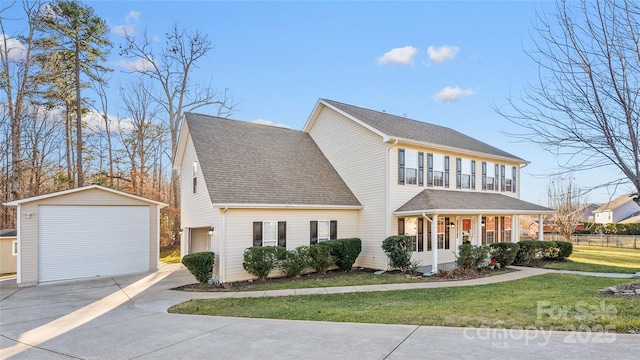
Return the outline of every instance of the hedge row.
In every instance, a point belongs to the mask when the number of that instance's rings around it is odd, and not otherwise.
[[[569,242],[559,241],[546,241],[524,240],[517,243],[520,246],[515,259],[515,263],[520,264],[527,264],[532,261],[543,260],[550,260],[552,261],[563,260],[567,258],[572,254],[573,244]]]
[[[609,224],[587,223],[583,223],[583,230],[576,231],[576,233],[583,234],[600,234],[598,233],[617,235],[640,235],[640,223],[630,223],[626,224],[614,223]]]
[[[247,272],[261,280],[266,279],[277,266],[287,277],[294,277],[299,275],[309,267],[321,274],[326,273],[327,269],[335,264],[342,270],[347,271],[351,269],[361,251],[361,240],[355,238],[324,241],[310,246],[303,246],[290,250],[283,247],[253,247],[245,249],[243,257],[243,267]]]

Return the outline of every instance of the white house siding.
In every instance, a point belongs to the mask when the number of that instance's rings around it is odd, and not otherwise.
[[[253,246],[253,222],[262,221],[286,221],[286,249],[293,249],[299,246],[310,244],[310,221],[323,220],[337,220],[337,238],[347,238],[358,237],[358,215],[360,210],[314,210],[276,209],[228,209],[225,215],[225,232],[226,241],[221,252],[225,254],[226,263],[223,272],[227,275],[222,280],[226,282],[248,280],[254,277],[247,273],[242,266],[245,249]]]
[[[359,236],[363,242],[363,250],[358,260],[357,265],[365,267],[378,268],[385,268],[387,260],[381,248],[382,241],[387,237],[385,222],[387,221],[385,184],[386,180],[386,166],[385,159],[387,147],[380,136],[329,108],[324,107],[320,113],[309,133],[316,143],[363,206],[359,218]]]
[[[25,203],[18,205],[18,214],[32,214],[28,219],[25,215],[21,215],[21,225],[19,230],[20,254],[21,283],[26,285],[38,283],[38,205],[44,205],[126,205],[143,205],[150,206],[149,226],[150,242],[150,270],[156,270],[158,265],[159,231],[158,227],[159,221],[157,207],[146,202],[97,189],[86,190]]]
[[[613,222],[617,223],[625,219],[639,211],[640,211],[640,206],[637,205],[633,200],[629,200],[613,210]]]
[[[605,224],[612,223],[613,215],[613,211],[611,210],[604,210],[606,211],[596,212],[595,211],[594,218],[595,223]]]
[[[217,229],[220,227],[220,214],[218,209],[212,207],[208,190],[203,176],[201,167],[198,161],[197,182],[196,193],[193,192],[193,164],[197,159],[195,148],[193,144],[191,136],[189,134],[181,164],[181,226],[183,229],[183,233],[181,241],[181,256],[194,252],[187,248],[189,240],[189,229],[202,228],[213,226]],[[220,238],[220,231],[214,231],[211,250],[216,253],[216,263],[219,264]]]

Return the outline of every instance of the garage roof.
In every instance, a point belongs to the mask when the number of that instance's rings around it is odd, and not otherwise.
[[[112,193],[118,195],[123,196],[157,205],[161,207],[165,207],[169,204],[133,195],[120,191],[112,189],[97,185],[90,185],[88,186],[82,187],[43,195],[19,200],[14,201],[5,203],[2,205],[9,206],[16,206],[21,204],[26,203],[37,201],[45,199],[89,190],[96,189]]]

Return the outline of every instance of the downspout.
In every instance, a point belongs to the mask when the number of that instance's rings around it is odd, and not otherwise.
[[[228,207],[225,206],[222,212],[221,219],[221,250],[222,254],[220,254],[220,259],[221,263],[220,270],[220,282],[226,282],[226,267],[227,263],[226,258],[226,212],[228,211]]]
[[[398,139],[396,139],[393,144],[390,144],[387,149],[386,160],[386,172],[387,176],[385,188],[386,215],[385,216],[386,220],[385,233],[385,238],[390,237],[390,220],[389,215],[391,214],[390,203],[390,184],[391,180],[390,169],[390,150],[398,143]]]

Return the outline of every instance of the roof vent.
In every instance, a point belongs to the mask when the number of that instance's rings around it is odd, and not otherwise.
[[[407,118],[407,113],[404,113],[403,116],[405,118]]]
[[[386,113],[386,110],[384,109],[383,108],[382,113]]]

